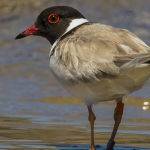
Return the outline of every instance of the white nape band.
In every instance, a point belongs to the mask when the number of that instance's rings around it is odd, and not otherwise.
[[[80,19],[76,19],[72,20],[69,26],[66,31],[63,35],[64,35],[73,29],[85,23],[89,22],[87,19],[81,18]]]
[[[70,23],[64,34],[55,41],[51,48],[49,55],[50,58],[51,54],[51,53],[57,44],[60,40],[62,36],[63,36],[69,32],[73,29],[85,23],[90,22],[88,20],[84,18],[79,18],[81,19],[73,19]]]

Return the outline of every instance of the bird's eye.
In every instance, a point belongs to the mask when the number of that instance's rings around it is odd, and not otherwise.
[[[60,16],[57,14],[53,13],[49,15],[48,18],[48,22],[52,24],[56,24],[60,22]]]

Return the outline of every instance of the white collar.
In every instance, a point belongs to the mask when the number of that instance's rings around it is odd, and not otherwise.
[[[81,19],[73,19],[70,24],[69,26],[63,35],[58,38],[54,43],[51,48],[49,54],[49,58],[51,55],[51,53],[54,49],[60,40],[62,36],[63,36],[67,33],[71,31],[73,29],[85,23],[90,22],[88,20],[84,18],[79,18]]]

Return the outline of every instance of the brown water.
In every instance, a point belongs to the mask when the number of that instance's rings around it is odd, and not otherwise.
[[[11,149],[71,149],[88,149],[89,137],[89,127],[87,119],[87,111],[85,105],[80,103],[80,100],[68,98],[69,94],[62,88],[52,75],[48,66],[49,61],[48,54],[50,49],[49,44],[46,40],[39,37],[31,38],[32,37],[15,42],[14,37],[27,26],[33,23],[36,16],[43,8],[57,4],[61,5],[68,4],[68,1],[64,0],[60,1],[36,0],[26,0],[25,2],[17,0],[1,0],[0,3],[0,59],[0,149],[4,150]],[[87,16],[90,20],[129,29],[134,32],[150,45],[150,37],[149,33],[150,29],[150,1],[146,0],[125,0],[127,1],[119,0],[102,0],[98,1],[79,0],[75,1],[70,1],[69,5],[75,7]],[[147,82],[145,86],[140,90],[132,94],[125,102],[125,111],[122,123],[119,130],[116,140],[117,142],[118,150],[133,149],[130,147],[136,147],[141,150],[145,148],[150,149],[150,82]],[[106,102],[95,106],[95,111],[97,116],[96,127],[96,143],[102,147],[98,146],[97,149],[104,149],[112,128],[113,122],[113,110],[115,106],[114,102]]]

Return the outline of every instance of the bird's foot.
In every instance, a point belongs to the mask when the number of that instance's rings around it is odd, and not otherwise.
[[[113,150],[114,148],[115,142],[110,140],[107,145],[107,146],[106,150]]]

